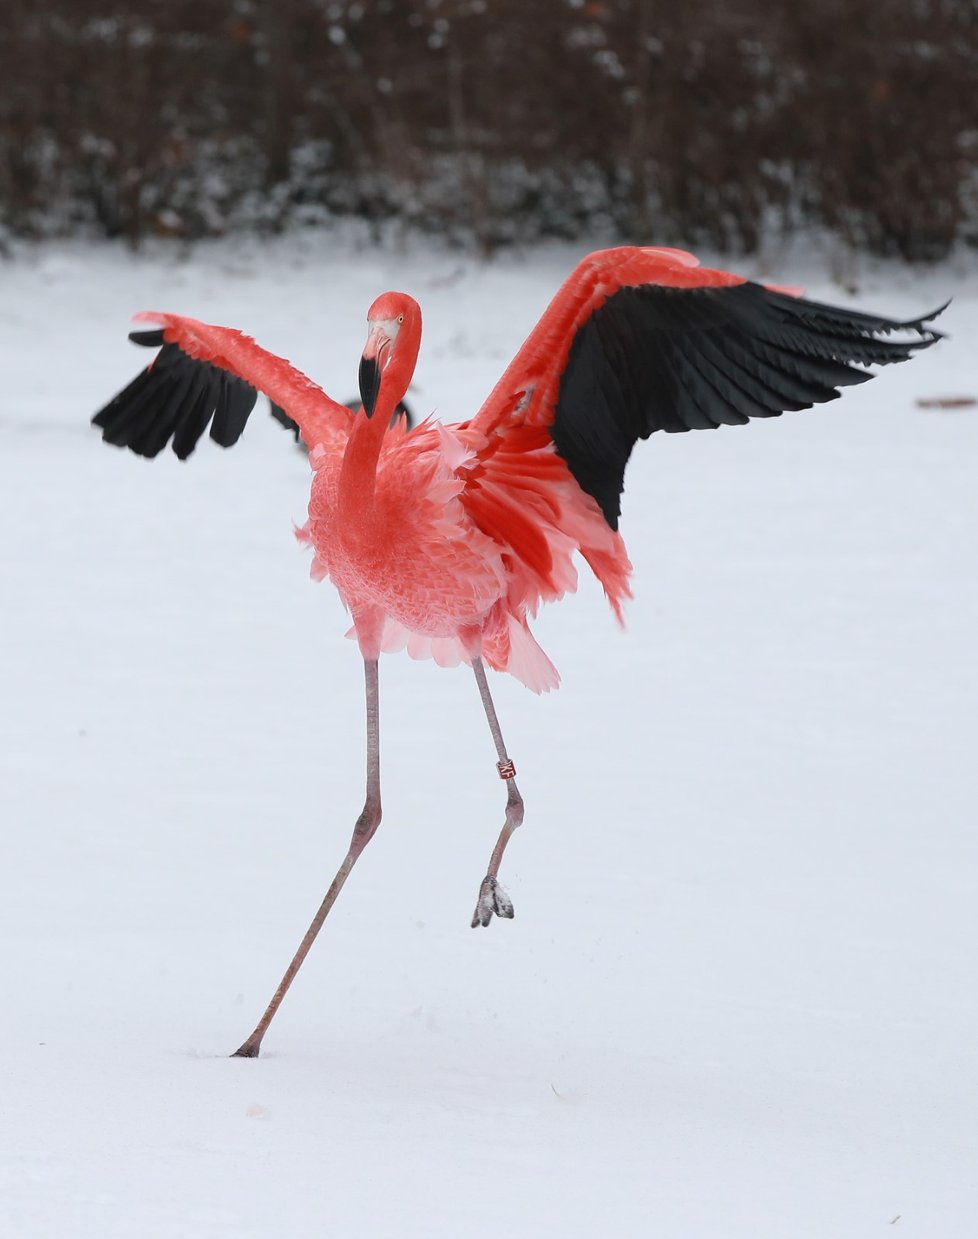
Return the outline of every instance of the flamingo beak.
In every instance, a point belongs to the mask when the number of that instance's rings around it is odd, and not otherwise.
[[[391,348],[391,339],[383,324],[371,322],[368,336],[359,367],[359,384],[361,399],[364,410],[369,418],[373,415],[380,387],[383,370],[388,361]]]

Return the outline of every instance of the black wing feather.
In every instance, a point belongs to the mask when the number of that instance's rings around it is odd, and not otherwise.
[[[162,347],[151,364],[92,418],[92,423],[101,429],[103,440],[114,445],[128,447],[138,454],[153,458],[170,442],[178,458],[187,459],[213,419],[210,436],[224,448],[238,441],[257,400],[257,390],[243,379],[208,362],[188,356],[177,344],[165,343],[163,329],[130,333],[129,340],[146,347]]]
[[[140,436],[138,449],[141,454],[147,457],[154,457],[164,449],[176,430],[185,408],[187,399],[195,384],[196,376],[192,370],[181,376],[178,382],[173,383],[167,382],[163,385],[165,399],[161,406],[154,406],[148,421],[148,425],[144,433]]]
[[[173,437],[172,449],[180,460],[186,460],[205,431],[211,416],[211,377],[204,368],[195,373],[193,383],[182,410],[179,422]]]
[[[256,400],[256,392],[246,381],[223,370],[220,374],[220,387],[216,400],[216,409],[210,432],[210,438],[223,447],[230,447],[240,438]]]
[[[116,446],[127,446],[131,440],[140,438],[149,426],[159,401],[165,394],[168,384],[165,376],[151,371],[144,371],[93,418],[93,423],[102,427],[104,440]]]
[[[296,443],[300,442],[300,430],[298,424],[286,412],[282,407],[273,402],[270,402],[270,411],[273,418],[284,428],[293,432]]]
[[[252,393],[254,389],[245,381],[238,376],[225,374],[228,385],[226,417],[230,433],[233,437],[229,442],[234,443],[242,434],[255,402]]]
[[[749,283],[719,288],[679,289],[654,285],[621,289],[606,300],[576,332],[561,379],[551,429],[554,444],[582,488],[596,499],[611,527],[617,529],[625,465],[637,440],[658,431],[675,432],[743,423],[754,417],[769,417],[838,398],[838,387],[865,382],[874,375],[861,367],[902,362],[942,337],[930,324],[943,308],[908,323],[813,302]]]
[[[222,446],[230,446],[235,440],[230,438],[231,428],[228,419],[227,394],[228,396],[227,376],[226,372],[221,372],[215,385],[214,410],[209,433],[212,440]]]

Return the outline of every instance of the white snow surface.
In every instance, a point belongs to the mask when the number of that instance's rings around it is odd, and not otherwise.
[[[765,278],[807,283],[809,295],[908,317],[955,297],[942,322],[952,338],[826,407],[712,434],[658,435],[635,450],[621,524],[636,568],[627,632],[619,632],[593,579],[534,626],[564,678],[559,693],[537,698],[506,676],[491,680],[528,809],[502,870],[517,919],[475,931],[468,924],[505,799],[472,674],[392,655],[381,663],[384,818],[254,1061],[229,1058],[264,1008],[344,852],[363,794],[362,666],[332,587],[312,584],[291,524],[304,521],[309,465],[260,405],[233,451],[204,441],[186,465],[167,453],[151,463],[103,445],[88,418],[148,360],[124,338],[135,310],[172,310],[243,328],[344,398],[354,393],[367,305],[388,286],[413,292],[427,315],[413,406],[452,421],[472,414],[584,247],[546,247],[484,263],[427,247],[372,250],[310,236],[261,245],[220,243],[183,251],[64,245],[21,251],[0,266],[0,507],[2,511],[2,1087],[0,1091],[0,1235],[5,1239],[168,1239],[667,1236],[671,1239],[827,1239],[895,1235],[950,1239],[978,1232],[978,1002],[976,998],[978,410],[922,411],[917,397],[978,394],[974,268],[864,268],[855,298],[828,281],[816,257],[764,268]]]

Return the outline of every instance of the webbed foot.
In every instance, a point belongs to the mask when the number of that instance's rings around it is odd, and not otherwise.
[[[495,877],[486,876],[481,885],[479,896],[471,924],[473,928],[478,926],[487,927],[494,915],[511,920],[514,916],[514,908],[511,899]]]

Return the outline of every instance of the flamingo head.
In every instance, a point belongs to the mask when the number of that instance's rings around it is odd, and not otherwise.
[[[414,371],[421,340],[421,312],[418,303],[406,293],[388,292],[377,298],[368,312],[368,336],[359,367],[359,381],[362,404],[368,417],[372,417],[382,391],[385,404],[390,403],[389,415],[406,392]]]

